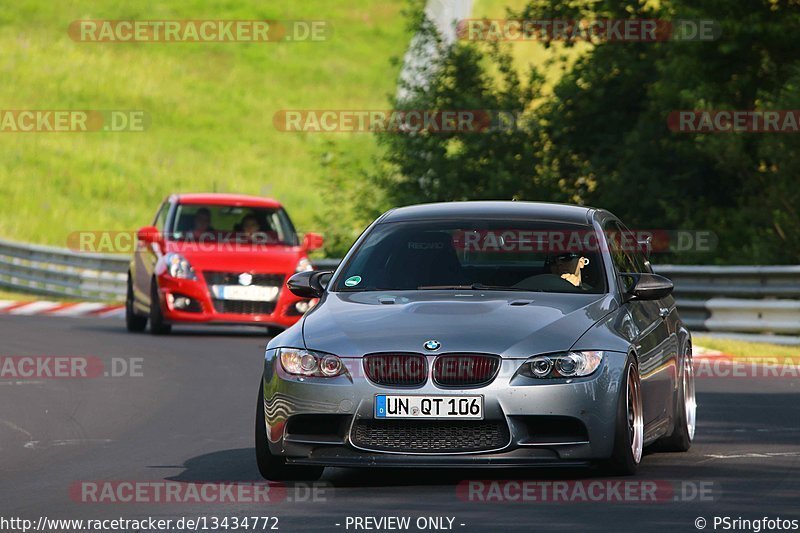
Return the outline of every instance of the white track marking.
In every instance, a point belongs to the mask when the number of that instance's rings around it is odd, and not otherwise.
[[[708,454],[704,456],[710,459],[730,459],[753,458],[762,458],[785,457],[800,457],[800,451],[794,451],[790,452],[752,452],[733,454]]]
[[[8,314],[19,315],[37,315],[59,306],[60,304],[56,302],[46,301],[35,301],[9,311]]]

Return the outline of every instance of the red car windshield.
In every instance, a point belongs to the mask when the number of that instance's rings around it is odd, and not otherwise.
[[[170,230],[166,232],[170,240],[193,242],[232,242],[298,246],[298,239],[294,228],[288,216],[282,208],[268,208],[216,205],[178,204],[170,222]]]

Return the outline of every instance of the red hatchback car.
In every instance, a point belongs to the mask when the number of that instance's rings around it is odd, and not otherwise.
[[[284,288],[286,279],[295,273],[313,269],[306,254],[321,247],[323,240],[319,234],[307,233],[301,243],[287,214],[279,202],[271,199],[231,194],[184,194],[170,196],[161,205],[151,225],[138,230],[136,249],[129,268],[126,304],[126,323],[128,331],[143,332],[149,320],[152,334],[169,333],[173,323],[206,323],[264,325],[273,333],[292,325],[309,309],[313,302],[296,296]]]

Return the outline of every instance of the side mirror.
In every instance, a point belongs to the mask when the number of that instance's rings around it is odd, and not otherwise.
[[[303,249],[310,252],[322,248],[324,243],[324,239],[322,235],[315,233],[306,233],[304,237],[302,245]]]
[[[137,240],[143,243],[150,244],[155,243],[159,243],[162,241],[162,237],[159,231],[156,227],[152,226],[141,227],[137,232]]]
[[[673,291],[674,285],[668,278],[656,274],[646,273],[626,273],[620,275],[627,301],[628,300],[636,299],[641,300],[655,300],[663,298],[667,296]]]
[[[322,296],[332,273],[328,271],[303,271],[290,277],[287,283],[289,290],[295,295],[304,298],[318,298]]]

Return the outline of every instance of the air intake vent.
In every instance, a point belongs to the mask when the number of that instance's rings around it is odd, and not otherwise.
[[[509,443],[509,432],[506,423],[499,421],[397,420],[379,420],[363,419],[357,421],[351,430],[350,439],[355,446],[369,450],[426,453],[456,453],[485,451],[500,449]]]
[[[480,354],[445,354],[436,358],[433,367],[433,379],[436,384],[447,387],[479,386],[491,382],[495,377],[500,366],[500,360],[499,356]]]
[[[365,373],[370,380],[380,385],[407,387],[422,385],[427,380],[427,365],[426,358],[420,354],[404,353],[396,353],[394,354],[371,354],[364,356],[363,361]]]

